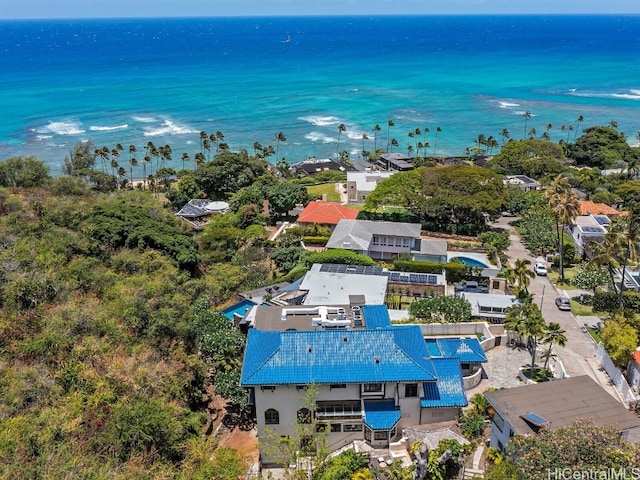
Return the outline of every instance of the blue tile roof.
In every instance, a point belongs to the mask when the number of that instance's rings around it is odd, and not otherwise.
[[[430,381],[436,379],[436,371],[431,361],[418,325],[371,330],[332,330],[275,332],[250,329],[248,337],[240,383],[245,386],[298,384],[416,382]]]
[[[364,401],[364,410],[365,414],[363,420],[365,424],[374,430],[390,430],[396,425],[400,418],[401,414],[399,408],[396,408],[394,401],[390,400],[391,401]]]
[[[421,407],[425,408],[450,407],[465,407],[468,403],[466,396],[460,364],[458,359],[433,358],[432,361],[438,376],[438,381],[426,382],[423,384],[424,394],[420,401]]]
[[[440,348],[436,339],[425,339],[426,344],[430,355],[432,357],[443,357],[442,350],[441,352]]]
[[[392,326],[386,305],[366,305],[361,308],[364,316],[366,328],[370,330],[381,328],[386,328]]]
[[[458,358],[460,362],[466,363],[473,362],[478,363],[487,362],[487,358],[478,339],[475,337],[470,338],[439,338],[436,340],[444,358]]]

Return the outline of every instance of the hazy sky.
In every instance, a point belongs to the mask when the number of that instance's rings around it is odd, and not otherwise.
[[[547,13],[551,14],[574,13],[640,13],[640,0],[0,0],[0,18],[42,18],[139,17],[212,16],[318,15],[389,14],[444,14]]]

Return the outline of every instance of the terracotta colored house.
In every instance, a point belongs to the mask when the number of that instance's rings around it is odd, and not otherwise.
[[[298,218],[297,223],[304,226],[316,224],[321,226],[325,226],[333,230],[341,219],[355,219],[358,214],[358,210],[350,208],[344,207],[339,203],[322,200],[318,200],[309,203],[301,213]]]
[[[610,217],[614,217],[618,215],[624,215],[628,212],[622,212],[606,204],[600,203],[596,203],[592,201],[579,201],[580,209],[580,215],[586,216],[589,215],[604,215]]]

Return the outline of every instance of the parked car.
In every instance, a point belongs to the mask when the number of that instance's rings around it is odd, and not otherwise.
[[[559,297],[555,299],[555,303],[558,309],[564,311],[571,311],[571,306],[569,298],[565,297]]]
[[[535,273],[539,276],[546,276],[547,274],[547,269],[545,265],[541,263],[536,263],[534,267],[534,269]]]

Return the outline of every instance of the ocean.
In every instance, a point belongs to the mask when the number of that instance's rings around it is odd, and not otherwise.
[[[410,146],[429,142],[428,154],[461,156],[480,134],[502,141],[501,132],[506,128],[511,138],[522,139],[533,128],[539,138],[545,131],[554,140],[579,135],[583,128],[615,122],[631,144],[637,144],[640,121],[640,16],[610,16],[420,16],[131,19],[2,21],[0,25],[0,157],[35,155],[50,164],[52,174],[58,175],[65,156],[78,141],[92,140],[96,146],[136,145],[140,158],[148,141],[173,147],[173,168],[180,168],[183,151],[192,158],[200,149],[199,132],[222,132],[231,151],[253,150],[254,142],[276,146],[275,135],[281,131],[287,139],[279,144],[278,155],[293,163],[311,157],[332,158],[345,149],[355,159],[364,149],[386,148],[388,139],[395,138],[399,144],[391,150],[408,153]],[[123,153],[121,163],[128,164],[128,153]],[[408,136],[418,128],[421,135]]]

